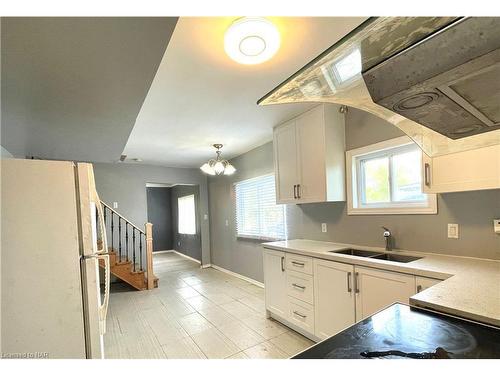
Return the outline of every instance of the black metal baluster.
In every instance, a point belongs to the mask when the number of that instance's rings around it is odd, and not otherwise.
[[[96,223],[97,235],[96,233],[97,237],[97,241],[101,240],[103,239],[99,237],[99,223],[98,210],[96,205],[95,215]]]
[[[142,241],[143,233],[141,232],[139,232],[140,236],[139,237],[139,244],[140,260],[140,270],[143,271],[142,258]]]
[[[132,236],[133,250],[134,258],[135,258],[136,244],[135,229],[136,228],[132,226]],[[134,261],[134,271],[135,269],[135,260]]]
[[[118,229],[119,237],[119,259],[120,263],[122,261],[122,257],[121,236],[121,218],[122,217],[118,216],[118,220],[119,220],[118,226],[119,230]]]
[[[129,222],[125,221],[126,228],[125,235],[125,244],[126,242],[125,248],[127,262],[129,259],[129,247],[128,230],[128,223]]]
[[[114,252],[114,227],[113,212],[114,211],[110,210],[111,214],[111,247],[113,250]]]
[[[136,254],[135,247],[134,245],[133,252],[133,270],[135,273],[136,269]]]

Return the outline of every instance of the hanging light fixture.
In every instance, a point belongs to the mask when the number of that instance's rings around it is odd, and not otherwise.
[[[203,164],[200,168],[204,173],[211,175],[231,175],[237,170],[230,163],[230,162],[226,160],[221,158],[221,153],[220,149],[224,146],[221,144],[212,144],[216,149],[216,159],[210,159],[207,163]]]

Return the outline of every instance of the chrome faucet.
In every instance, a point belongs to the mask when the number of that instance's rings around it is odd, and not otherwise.
[[[384,229],[384,233],[383,234],[385,241],[386,246],[385,247],[386,251],[392,251],[392,238],[391,233],[389,229],[383,226],[382,225],[382,229]]]

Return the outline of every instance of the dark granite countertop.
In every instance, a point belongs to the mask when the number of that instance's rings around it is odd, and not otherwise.
[[[449,316],[436,312],[396,303],[304,351],[293,357],[295,359],[362,359],[361,352],[368,351],[378,351],[397,350],[405,352],[435,352],[437,347],[442,347],[448,352],[450,358],[500,358],[500,329]],[[382,358],[402,358],[394,355]]]

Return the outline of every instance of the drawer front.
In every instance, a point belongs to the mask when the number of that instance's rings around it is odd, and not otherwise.
[[[313,305],[314,298],[313,289],[314,282],[313,281],[313,276],[295,271],[287,270],[287,293],[288,295]]]
[[[314,310],[313,306],[306,303],[290,296],[288,296],[288,320],[292,323],[310,333],[314,335]]]
[[[287,252],[285,256],[286,262],[286,269],[289,270],[300,272],[311,275],[313,274],[312,258],[310,257],[302,256],[288,253]]]

